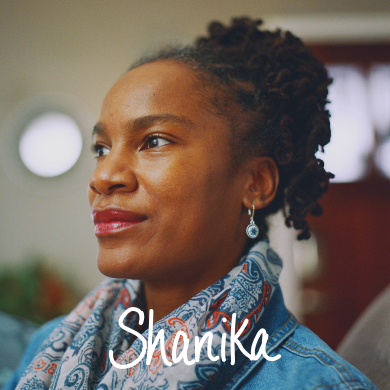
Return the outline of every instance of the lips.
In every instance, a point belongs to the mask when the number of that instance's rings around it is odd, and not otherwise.
[[[92,212],[92,218],[95,224],[95,235],[100,236],[109,235],[121,232],[123,230],[131,227],[142,222],[146,219],[146,216],[136,213],[120,209],[109,208],[101,210],[95,209]]]

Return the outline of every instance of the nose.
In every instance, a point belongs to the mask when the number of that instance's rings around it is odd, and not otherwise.
[[[105,156],[103,161],[99,162],[89,182],[90,189],[97,194],[106,195],[110,195],[116,191],[123,192],[132,192],[136,190],[138,185],[137,179],[133,169],[133,165],[130,158],[126,158],[122,153],[114,152],[113,150],[106,156]]]

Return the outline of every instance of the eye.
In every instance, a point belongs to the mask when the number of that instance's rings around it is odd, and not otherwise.
[[[93,144],[95,145],[92,145],[92,150],[95,155],[96,158],[108,155],[109,151],[110,152],[109,148],[108,148],[105,146],[97,144]]]
[[[150,136],[146,141],[145,148],[149,149],[163,146],[171,143],[172,142],[163,137],[159,136]]]

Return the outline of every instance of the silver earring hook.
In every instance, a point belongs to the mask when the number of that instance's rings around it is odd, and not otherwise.
[[[252,222],[253,224],[254,220],[255,207],[252,203],[252,212],[249,208],[248,210],[248,214],[250,217],[251,224]]]

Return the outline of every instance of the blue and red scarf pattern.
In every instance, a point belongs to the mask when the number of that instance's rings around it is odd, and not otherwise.
[[[18,390],[37,389],[140,389],[201,389],[217,374],[224,364],[229,364],[229,351],[232,314],[236,313],[236,325],[238,329],[246,318],[248,323],[240,337],[242,342],[251,334],[262,315],[277,286],[282,264],[279,258],[269,247],[268,240],[263,240],[253,246],[247,255],[224,277],[154,324],[153,329],[153,340],[162,328],[164,332],[164,346],[158,344],[153,353],[150,364],[146,364],[146,356],[131,368],[123,369],[114,368],[109,359],[109,351],[112,350],[114,358],[118,364],[125,365],[135,360],[142,352],[142,341],[120,327],[118,322],[125,309],[136,307],[146,311],[141,281],[123,279],[106,279],[80,302],[76,308],[67,316],[45,341],[26,371],[17,387]],[[164,364],[161,353],[163,347],[167,358],[171,362],[173,342],[178,331],[184,332],[189,339],[188,360],[194,357],[194,336],[202,337],[206,332],[211,332],[213,337],[211,347],[213,356],[221,356],[221,345],[222,335],[226,333],[226,362],[219,360],[211,361],[206,352],[207,342],[202,348],[199,362],[192,365],[186,365],[183,360],[170,366]],[[125,318],[125,326],[142,333],[138,314],[132,312]],[[149,336],[149,330],[145,330],[142,335],[146,340]],[[179,354],[183,344],[179,342],[177,350]]]

